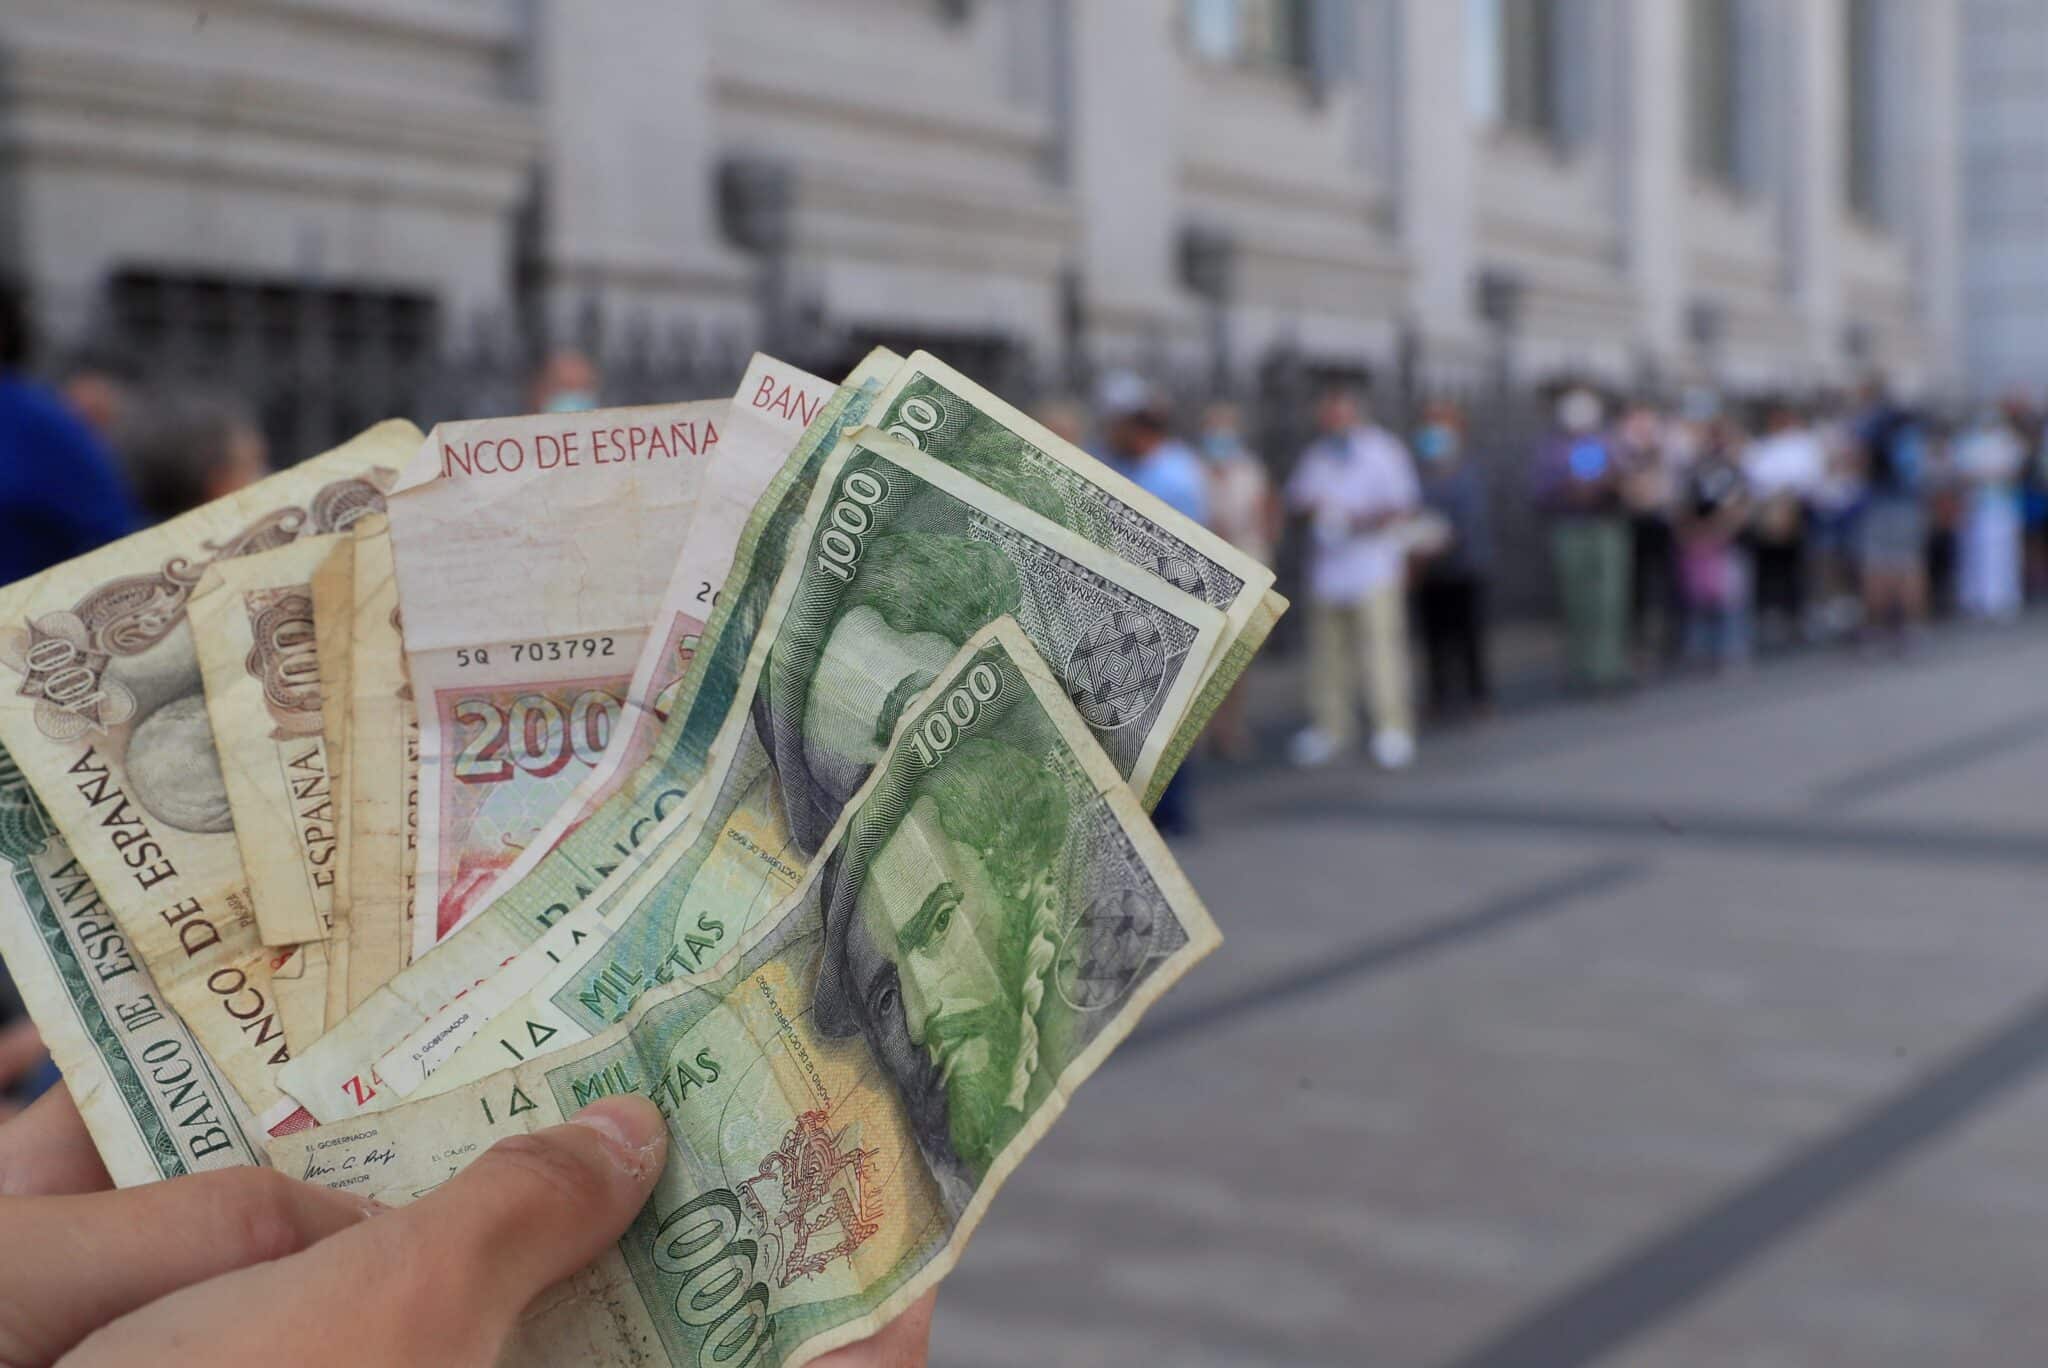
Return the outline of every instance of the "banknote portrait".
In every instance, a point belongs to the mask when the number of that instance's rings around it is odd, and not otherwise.
[[[906,810],[850,879],[842,845],[820,883],[827,927],[825,956],[817,981],[813,1022],[827,1038],[863,1037],[904,1098],[911,1130],[950,1203],[963,1203],[1025,1119],[1041,1069],[1052,1070],[1044,1038],[1049,1014],[1066,1010],[1053,984],[1061,930],[1057,876],[1068,819],[1066,790],[1038,757],[1000,739],[970,738],[910,791]]]
[[[308,507],[273,510],[225,541],[202,543],[197,556],[173,555],[153,572],[116,577],[94,588],[68,609],[41,612],[12,630],[0,630],[0,661],[22,676],[17,693],[34,701],[36,726],[57,742],[93,736],[123,764],[136,803],[170,828],[196,834],[223,834],[234,828],[205,704],[200,666],[184,610],[208,563],[280,547],[303,535],[341,530],[362,516],[380,510],[388,471],[376,475],[335,481],[317,490]]]
[[[853,582],[833,601],[831,618],[805,634],[809,669],[789,665],[796,651],[771,660],[768,682],[755,699],[754,721],[774,769],[787,827],[806,858],[816,853],[846,803],[874,770],[904,708],[934,680],[968,636],[999,617],[1017,611],[1021,596],[1016,567],[994,544],[956,535],[907,531],[875,537],[866,547]]]

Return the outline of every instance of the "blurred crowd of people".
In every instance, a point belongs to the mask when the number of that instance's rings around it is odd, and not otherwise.
[[[1741,409],[1703,392],[1670,409],[1643,402],[1626,404],[1610,422],[1605,398],[1588,387],[1570,387],[1557,397],[1554,428],[1539,444],[1532,465],[1532,494],[1549,521],[1575,681],[1594,690],[1628,685],[1645,673],[1680,662],[1725,668],[1748,662],[1757,646],[1836,640],[1906,647],[1931,615],[2011,620],[2048,575],[2048,455],[2039,414],[2018,398],[1962,416],[1897,401],[1876,381],[1849,398],[1811,401],[1780,394]]]
[[[1099,386],[1092,416],[1071,401],[1044,405],[1041,418],[1246,553],[1270,565],[1287,534],[1302,539],[1300,603],[1308,628],[1307,726],[1292,738],[1288,755],[1299,766],[1323,766],[1363,745],[1378,766],[1399,770],[1414,760],[1419,715],[1439,721],[1491,712],[1490,603],[1497,564],[1493,517],[1505,500],[1527,498],[1547,538],[1572,686],[1589,693],[1618,692],[1664,671],[1740,669],[1759,649],[1828,641],[1905,650],[1932,616],[2013,619],[2032,595],[2048,594],[2048,450],[2042,414],[2017,398],[1963,415],[1897,401],[1876,381],[1852,395],[1813,399],[1780,394],[1741,405],[1702,390],[1673,403],[1618,399],[1588,384],[1562,383],[1548,392],[1544,428],[1475,460],[1458,404],[1430,402],[1406,432],[1376,420],[1363,387],[1330,386],[1315,401],[1316,438],[1300,453],[1255,451],[1236,404],[1210,403],[1191,442],[1176,437],[1165,397],[1135,374],[1113,373]],[[1218,713],[1209,733],[1216,752],[1239,759],[1253,750],[1240,690]],[[1165,805],[1163,828],[1183,826],[1184,785]]]

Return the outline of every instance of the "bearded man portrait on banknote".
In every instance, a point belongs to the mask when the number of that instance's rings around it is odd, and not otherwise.
[[[821,881],[828,949],[818,977],[814,1007],[816,1025],[829,1038],[863,1035],[900,1090],[918,1143],[949,1204],[958,1212],[1026,1117],[1034,1083],[1058,1071],[1039,1067],[1056,1053],[1044,1034],[1062,1029],[1067,1015],[1049,981],[1055,970],[1058,901],[1051,891],[1067,824],[1062,783],[1034,757],[999,740],[962,740],[950,766],[930,772],[898,824],[868,860],[841,850]]]

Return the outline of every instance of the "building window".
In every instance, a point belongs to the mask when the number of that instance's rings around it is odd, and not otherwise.
[[[1467,0],[1467,96],[1470,113],[1481,124],[1506,126],[1552,140],[1563,132],[1557,76],[1559,52],[1560,5],[1554,0]]]
[[[1740,150],[1743,101],[1741,70],[1738,60],[1740,32],[1737,0],[1691,0],[1689,11],[1689,157],[1694,173],[1735,188],[1743,182]]]
[[[1309,67],[1308,0],[1184,0],[1184,15],[1189,47],[1199,59],[1217,65],[1304,71]]]
[[[1881,78],[1882,44],[1880,0],[1849,0],[1846,7],[1844,81],[1846,144],[1844,197],[1852,213],[1875,224],[1884,219],[1881,178],[1882,150],[1880,101],[1884,84]]]

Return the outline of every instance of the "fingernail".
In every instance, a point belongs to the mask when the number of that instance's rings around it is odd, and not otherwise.
[[[351,1194],[361,1204],[361,1219],[366,1220],[389,1212],[392,1208],[377,1199]]]
[[[602,1099],[589,1105],[570,1118],[570,1123],[594,1130],[605,1138],[617,1162],[636,1177],[644,1176],[650,1166],[658,1166],[659,1156],[666,1142],[666,1129],[659,1110],[645,1099],[629,1093]]]

